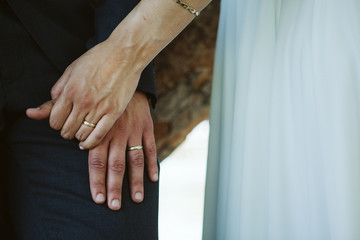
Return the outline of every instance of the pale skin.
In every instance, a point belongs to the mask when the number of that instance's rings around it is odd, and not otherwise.
[[[95,203],[102,204],[106,201],[109,208],[113,210],[119,210],[121,207],[121,198],[123,178],[126,166],[128,171],[131,195],[133,201],[139,203],[143,201],[144,195],[143,178],[145,165],[147,170],[147,174],[150,179],[155,182],[158,180],[158,171],[155,141],[153,131],[153,125],[148,102],[146,95],[136,91],[128,106],[121,116],[99,145],[89,151],[88,163],[89,167],[89,178],[91,194]],[[54,101],[48,101],[36,109],[28,109],[27,114],[30,118],[39,120],[48,118],[54,104]],[[127,146],[133,146],[138,145],[142,140],[144,149],[127,152]]]
[[[173,0],[142,0],[116,28],[108,39],[92,48],[72,63],[51,90],[52,101],[44,104],[52,107],[47,110],[50,116],[49,123],[52,128],[60,131],[63,138],[68,139],[76,138],[80,141],[79,145],[80,149],[92,149],[89,153],[89,164],[96,154],[101,153],[108,169],[111,165],[112,147],[111,142],[119,143],[118,147],[122,153],[117,155],[125,156],[124,150],[131,146],[141,145],[148,146],[154,146],[151,117],[151,131],[149,126],[148,107],[137,107],[142,101],[131,104],[130,100],[132,99],[142,71],[157,54],[168,44],[196,17]],[[104,170],[94,171],[90,167],[90,187],[95,202],[103,204],[106,195],[109,207],[115,211],[121,207],[113,207],[112,202],[117,199],[121,202],[121,195],[117,193],[113,195],[109,194],[115,188],[121,191],[123,173],[119,170],[117,174],[108,175],[106,179],[107,183],[106,188],[103,184],[97,185],[97,179],[103,179]],[[130,181],[132,197],[135,202],[141,202],[143,198],[143,188],[142,181],[139,182],[140,168],[130,175]],[[141,133],[134,134],[128,130],[125,136],[129,140],[119,139],[124,137],[123,132],[117,130],[132,126],[133,119],[125,116],[139,116],[142,111],[146,111],[146,116],[141,116],[137,126],[144,126]],[[146,165],[151,181],[157,181],[158,171],[153,152],[150,157],[146,154]],[[199,12],[212,0],[190,0],[184,1]],[[28,109],[27,114],[35,119],[37,114],[41,115],[37,109]],[[96,124],[95,128],[88,127],[83,124],[83,120]],[[128,153],[128,156],[131,160],[131,154],[140,154],[136,150]],[[109,152],[105,153],[105,146],[110,146]],[[131,131],[135,131],[135,127],[130,127]],[[104,198],[98,197],[102,193]],[[154,147],[150,150],[154,152]]]

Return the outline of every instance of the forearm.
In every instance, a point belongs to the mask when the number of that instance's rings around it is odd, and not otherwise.
[[[84,149],[91,149],[98,145],[114,125],[126,108],[134,93],[143,70],[156,55],[179,33],[188,25],[195,16],[173,0],[142,0],[116,28],[107,40],[98,44],[85,53],[71,64],[51,90],[51,95],[56,101],[50,115],[50,126],[56,130],[61,130],[61,136],[66,139],[71,139],[75,137],[80,141],[79,148]],[[191,7],[201,11],[211,0],[186,0]],[[92,123],[91,127],[84,125],[84,121]]]
[[[195,15],[190,13],[174,0],[142,0],[122,22],[121,22],[108,39],[114,47],[115,51],[117,51],[125,57],[127,61],[131,61],[134,65],[132,65],[140,71],[167,45],[195,18]],[[186,3],[198,11],[200,11],[212,0],[185,0]]]

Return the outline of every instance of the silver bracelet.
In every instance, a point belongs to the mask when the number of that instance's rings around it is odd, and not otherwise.
[[[199,16],[200,14],[201,13],[195,10],[195,9],[184,2],[180,1],[181,0],[176,0],[176,3],[180,4],[184,9],[188,10],[188,11],[196,16]]]

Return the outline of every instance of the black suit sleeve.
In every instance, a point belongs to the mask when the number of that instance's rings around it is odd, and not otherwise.
[[[127,15],[136,5],[140,1],[136,0],[104,0],[97,6],[95,6],[95,17],[94,36],[87,41],[87,49],[91,48],[97,44],[107,39],[112,32],[116,27]],[[151,100],[152,106],[155,107],[157,97],[153,67],[153,63],[150,63],[143,71],[138,84],[137,90],[146,93]]]

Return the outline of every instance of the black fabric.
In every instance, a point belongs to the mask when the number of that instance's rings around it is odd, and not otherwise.
[[[124,181],[122,201],[122,209],[118,211],[110,211],[106,205],[98,205],[93,202],[90,193],[88,177],[88,152],[79,150],[77,141],[67,141],[61,138],[58,131],[51,129],[47,120],[41,121],[31,120],[25,116],[25,110],[29,107],[37,106],[50,98],[50,89],[62,74],[49,57],[29,33],[27,29],[4,1],[0,0],[0,143],[0,230],[2,238],[8,239],[31,240],[59,239],[96,240],[116,239],[123,240],[158,240],[158,183],[151,182],[145,172],[144,179],[144,202],[140,204],[133,203],[130,197],[129,184],[126,174]]]
[[[63,72],[70,63],[71,63],[89,48],[107,39],[113,30],[127,15],[140,0],[102,0],[98,1],[84,0],[59,0],[55,1],[47,0],[8,0],[9,5],[32,37],[55,65],[60,72]],[[156,102],[157,97],[152,63],[146,67],[141,76],[137,90],[149,94],[154,107]],[[7,0],[0,0],[4,2]]]

